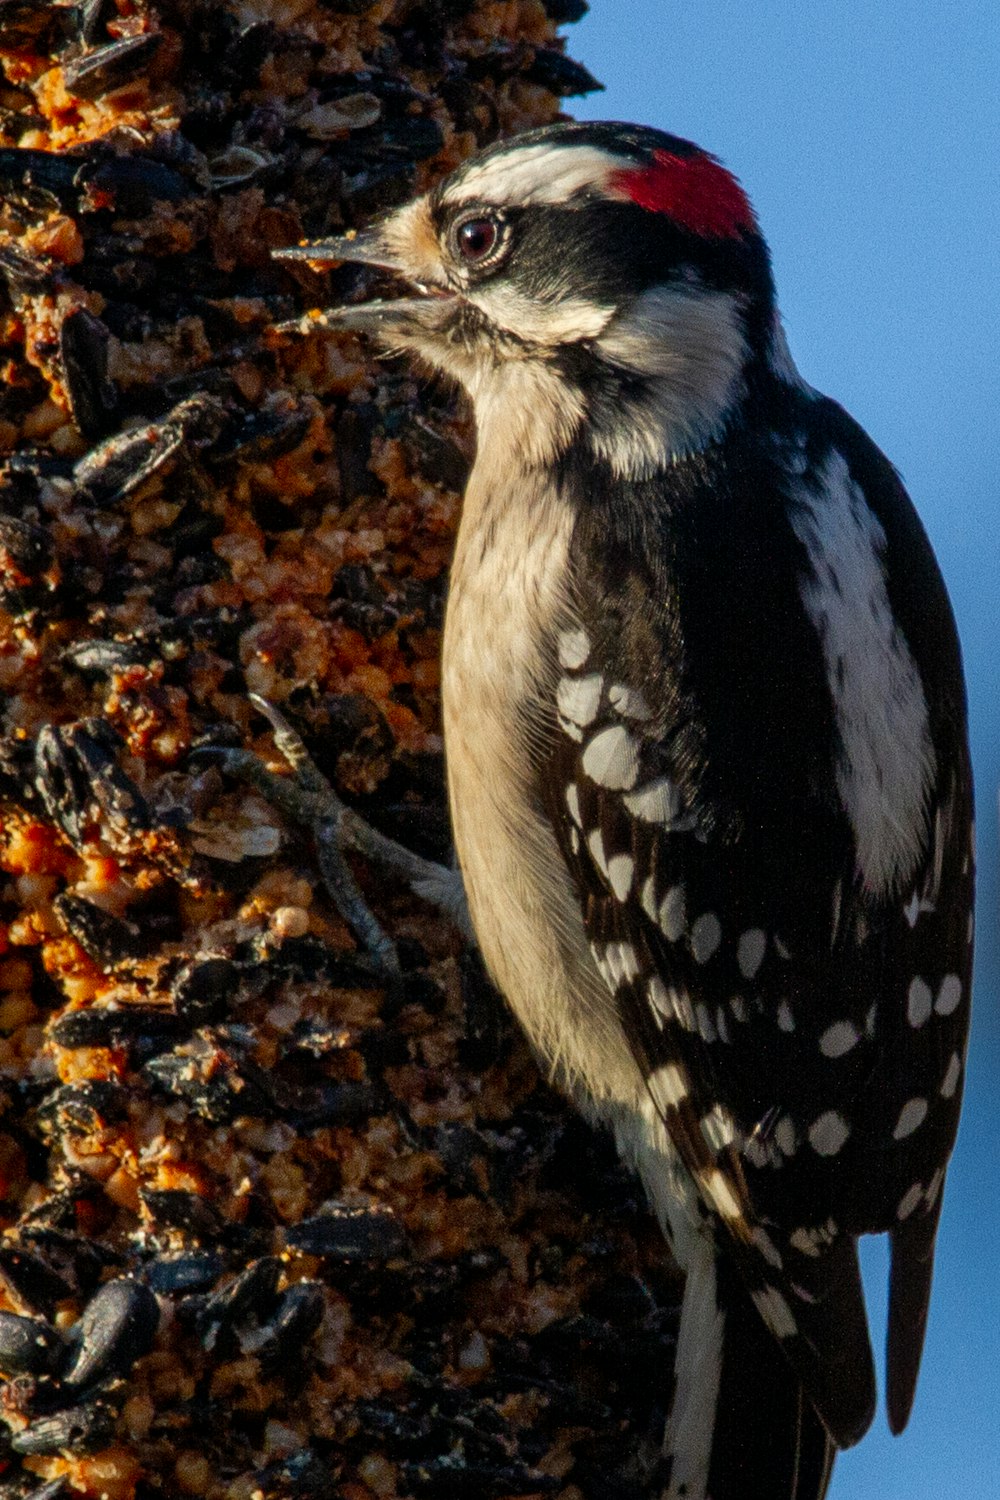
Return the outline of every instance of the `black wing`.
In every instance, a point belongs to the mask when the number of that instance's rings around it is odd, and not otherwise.
[[[884,460],[862,479],[878,490],[887,552],[904,526],[932,583],[921,604],[939,625],[934,650],[920,657],[935,752],[918,851],[903,879],[879,894],[866,889],[837,780],[838,731],[820,643],[800,601],[804,560],[772,468],[743,461],[673,488],[633,488],[627,504],[582,507],[576,535],[579,618],[562,637],[553,746],[539,769],[539,786],[581,901],[588,936],[669,1132],[724,1233],[758,1309],[789,1355],[831,1433],[842,1445],[858,1439],[872,1417],[875,1385],[854,1241],[859,1233],[890,1230],[893,1242],[888,1401],[894,1428],[906,1421],[919,1363],[942,1181],[957,1122],[968,1010],[972,873],[969,833],[971,803],[960,667],[946,598],[909,504]],[[617,538],[608,528],[622,514],[633,534]],[[750,478],[752,508],[740,509]]]

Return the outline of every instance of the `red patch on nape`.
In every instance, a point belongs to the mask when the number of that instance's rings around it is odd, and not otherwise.
[[[612,175],[609,185],[613,191],[621,192],[642,208],[667,215],[685,229],[705,237],[734,238],[743,230],[755,231],[756,223],[749,201],[736,179],[715,159],[703,153],[680,157],[662,148],[653,152],[653,163],[640,168],[619,170]]]

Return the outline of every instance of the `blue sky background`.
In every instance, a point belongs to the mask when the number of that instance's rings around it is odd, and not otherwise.
[[[975,1023],[964,1121],[948,1182],[930,1330],[914,1415],[904,1437],[891,1439],[881,1413],[863,1445],[840,1458],[829,1500],[992,1500],[1000,1495],[1000,904],[996,796],[1000,782],[1000,506],[1000,425],[998,365],[1000,236],[1000,9],[993,0],[951,0],[946,4],[750,0],[591,0],[591,14],[568,31],[569,51],[606,84],[606,91],[569,106],[578,118],[631,119],[689,137],[719,155],[748,188],[770,244],[791,349],[806,379],[848,407],[899,467],[930,533],[950,588],[964,644],[978,785],[980,885]],[[886,1261],[880,1241],[867,1241],[866,1274],[875,1340],[882,1340]]]

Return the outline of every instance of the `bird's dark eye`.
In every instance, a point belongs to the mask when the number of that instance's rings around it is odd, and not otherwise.
[[[500,238],[500,226],[496,219],[490,217],[482,216],[466,220],[458,225],[454,232],[454,242],[459,255],[468,265],[480,264],[488,259],[496,248]]]

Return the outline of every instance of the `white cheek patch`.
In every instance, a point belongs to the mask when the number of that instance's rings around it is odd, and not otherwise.
[[[551,347],[595,339],[601,334],[613,315],[613,308],[595,304],[583,298],[569,297],[556,283],[550,300],[526,296],[505,279],[501,285],[488,284],[471,288],[464,294],[468,302],[479,310],[492,324],[528,343]]]
[[[637,477],[658,471],[666,454],[676,455],[700,446],[718,432],[741,394],[747,350],[738,300],[727,293],[710,291],[697,285],[679,283],[647,291],[619,314],[596,340],[596,351],[610,364],[645,378],[643,391],[592,433],[593,448],[621,475]]]
[[[685,394],[710,394],[720,387],[724,388],[718,400],[728,403],[734,378],[742,372],[747,352],[737,298],[726,292],[709,290],[696,283],[676,282],[644,292],[621,313],[600,340],[600,352],[610,361],[642,374],[672,379]]]

